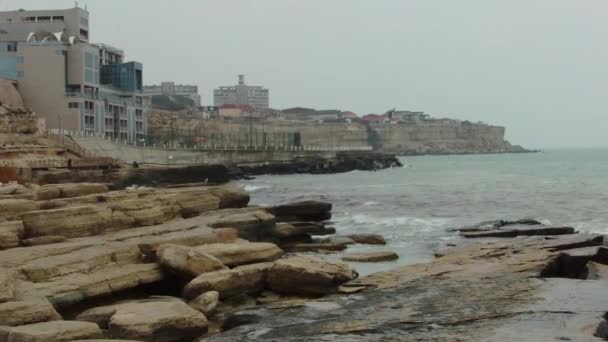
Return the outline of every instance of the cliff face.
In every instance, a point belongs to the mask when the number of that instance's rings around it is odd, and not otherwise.
[[[379,126],[374,128],[377,133],[379,148],[385,152],[401,154],[460,154],[493,153],[526,152],[522,147],[512,145],[504,139],[505,131],[504,127],[475,124],[463,122],[459,124],[441,125],[404,125],[400,124]]]
[[[335,122],[325,122],[274,120],[260,121],[256,119],[251,124],[254,144],[262,144],[262,135],[266,135],[267,144],[282,143],[284,134],[299,133],[301,145],[360,147],[358,146],[373,146],[376,151],[400,154],[461,154],[523,152],[523,148],[515,146],[504,140],[505,128],[501,127],[446,119],[428,120],[416,123],[374,124]],[[183,136],[187,137],[198,136],[206,138],[208,142],[215,136],[214,140],[228,141],[228,145],[248,139],[250,128],[248,118],[227,121],[211,119],[187,118],[181,113],[155,111],[150,116],[149,133],[169,136],[172,124],[174,131],[172,137]],[[173,124],[169,122],[173,116]]]

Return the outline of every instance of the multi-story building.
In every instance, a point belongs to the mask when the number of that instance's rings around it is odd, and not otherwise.
[[[146,133],[146,121],[147,109],[143,92],[143,70],[141,62],[124,62],[124,51],[104,44],[89,44],[88,11],[78,8],[65,10],[49,10],[0,12],[0,34],[0,50],[0,77],[15,80],[26,105],[46,120],[46,127],[94,132],[118,139],[132,141],[143,137]]]
[[[223,86],[214,90],[214,105],[220,107],[227,104],[230,105],[248,105],[259,111],[269,109],[269,93],[268,89],[258,86],[250,86],[245,84],[245,79],[244,75],[239,75],[239,80],[237,86]]]
[[[183,96],[192,100],[197,107],[201,106],[201,97],[198,92],[198,86],[194,85],[186,85],[176,84],[173,82],[166,81],[168,82],[163,82],[159,85],[154,85],[144,86],[144,94],[149,97],[157,95],[176,96],[176,95]]]

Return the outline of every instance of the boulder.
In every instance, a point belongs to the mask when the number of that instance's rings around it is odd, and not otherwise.
[[[103,338],[103,333],[97,324],[88,322],[74,321],[53,321],[19,326],[11,328],[8,332],[8,341],[39,342],[55,342],[72,341],[80,339]]]
[[[44,298],[29,298],[27,299],[0,303],[0,325],[12,326],[16,326],[42,322],[61,320],[61,316],[57,312],[48,300]]]
[[[15,270],[11,269],[6,269],[0,268],[0,303],[2,303],[13,300],[15,297],[15,292],[17,280],[17,274]]]
[[[384,251],[382,252],[359,253],[343,255],[342,259],[343,261],[358,262],[375,262],[390,261],[398,259],[400,257],[394,252]]]
[[[275,223],[275,217],[267,212],[259,209],[257,210],[247,210],[243,211],[227,210],[220,211],[220,214],[209,223],[210,226],[216,228],[233,228],[237,230],[239,237],[252,241],[258,241],[267,237],[267,232]]]
[[[322,223],[306,222],[280,222],[275,224],[275,226],[271,228],[269,234],[274,237],[281,238],[287,238],[295,236],[308,235],[328,235],[335,234],[335,228],[329,228],[325,227]]]
[[[278,218],[281,218],[281,221],[323,221],[331,218],[331,214],[332,204],[318,201],[301,201],[269,208],[269,212]]]
[[[34,246],[51,244],[64,242],[68,239],[67,238],[63,236],[56,236],[53,235],[49,236],[43,236],[22,240],[21,243],[24,246]]]
[[[113,213],[114,225],[115,228],[121,228],[147,226],[161,224],[179,216],[180,214],[180,208],[177,204],[173,195],[156,195],[146,197],[126,200],[108,204]],[[120,220],[115,219],[119,215]]]
[[[23,238],[24,232],[24,227],[22,221],[8,221],[4,222],[0,222],[0,249],[6,249],[11,248],[18,247],[20,243],[20,239]]]
[[[326,261],[318,258],[306,256],[296,256],[298,255],[277,260],[273,267],[268,271],[267,280],[268,284],[273,291],[283,293],[305,295],[323,295],[335,292],[339,286],[346,282],[354,279],[358,277],[358,273],[346,264],[342,263]]]
[[[194,309],[199,311],[207,317],[214,311],[219,303],[219,292],[215,291],[209,291],[200,295],[188,303]]]
[[[177,274],[192,278],[204,273],[228,269],[218,258],[208,253],[203,252],[202,249],[197,249],[185,246],[167,244],[169,245],[161,245],[158,249],[156,253],[159,263],[164,267],[169,269]]]
[[[3,208],[0,212],[0,218],[11,220],[13,219],[17,219],[20,214],[27,212],[34,211],[38,210],[39,206],[37,202],[31,200],[21,199],[0,199],[0,208]]]
[[[356,243],[361,244],[383,245],[387,244],[386,243],[386,241],[384,237],[380,235],[376,234],[352,234],[346,236],[351,239]]]
[[[309,252],[313,252],[317,253],[324,252],[334,252],[341,251],[346,249],[348,245],[344,244],[326,243],[299,243],[301,244],[285,245],[283,247],[285,251],[294,253]]]
[[[131,339],[145,341],[176,341],[191,340],[204,334],[207,330],[208,323],[206,317],[200,312],[192,308],[180,299],[171,297],[153,297],[148,299],[124,302],[108,306],[95,308],[85,311],[77,317],[79,320],[94,321],[103,327],[107,327],[109,334],[114,338]]]
[[[14,182],[9,182],[11,183],[4,184],[0,184],[0,195],[10,195],[23,194],[29,192],[29,190],[24,186],[18,183]]]
[[[355,244],[355,241],[349,237],[343,236],[332,236],[324,239],[319,242],[321,243],[339,245],[346,245],[344,246]]]
[[[28,238],[51,235],[55,236],[59,235],[69,238],[97,235],[102,233],[112,225],[112,213],[110,209],[99,206],[89,205],[84,206],[70,207],[51,210],[35,211],[28,212],[21,215],[25,229],[25,237]]]
[[[175,194],[175,201],[179,208],[181,216],[185,218],[193,217],[205,212],[219,209],[221,200],[220,198],[214,195],[207,190],[196,189],[189,191],[181,191]]]
[[[206,292],[211,291],[218,291],[221,298],[225,298],[246,293],[256,293],[261,291],[264,287],[267,271],[273,267],[274,263],[263,263],[241,266],[228,270],[224,270],[207,273],[202,274],[186,285],[183,292],[183,296],[189,299],[193,299]]]
[[[245,242],[245,243],[227,243],[208,244],[196,247],[195,250],[212,255],[218,259],[224,264],[230,267],[233,267],[248,264],[273,261],[281,257],[284,252],[274,244],[268,243]]]

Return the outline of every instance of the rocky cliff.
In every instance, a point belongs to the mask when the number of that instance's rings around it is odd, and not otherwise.
[[[299,133],[301,145],[334,146],[373,146],[378,151],[405,155],[420,154],[465,154],[527,152],[523,147],[511,145],[505,138],[505,127],[447,119],[431,119],[413,123],[386,123],[376,124],[360,122],[328,122],[273,120],[259,121],[255,120],[251,123],[246,119],[236,119],[228,120],[187,117],[182,113],[156,111],[150,114],[149,131],[154,135],[158,134],[178,140],[182,137],[201,137],[209,142],[218,140],[236,142],[246,138],[252,131],[254,144],[260,145],[264,141],[271,145],[276,142],[281,144],[287,134]],[[171,134],[171,124],[174,130]]]
[[[376,133],[378,147],[386,152],[409,155],[424,154],[466,154],[527,152],[523,147],[511,145],[505,138],[505,128],[501,127],[482,124],[475,124],[467,122],[453,122],[449,124],[420,124],[416,125],[396,124],[378,126],[373,128]]]

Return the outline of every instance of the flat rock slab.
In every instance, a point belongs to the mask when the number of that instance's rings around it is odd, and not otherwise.
[[[51,303],[45,298],[30,298],[22,300],[10,301],[4,303],[0,303],[0,326],[17,326],[43,322],[61,320],[61,316],[57,312]]]
[[[95,308],[84,312],[78,316],[78,320],[89,320],[98,322],[100,326],[107,327],[108,331],[112,337],[148,341],[174,341],[191,340],[204,334],[207,330],[207,321],[205,316],[200,312],[192,308],[178,298],[166,297],[158,297],[145,300],[131,301],[108,306]]]
[[[509,226],[505,229],[501,229],[482,231],[462,232],[461,236],[468,238],[502,237],[508,238],[511,237],[541,235],[563,235],[576,233],[575,232],[574,228],[570,227],[546,226],[534,225],[520,225],[516,226]]]
[[[354,243],[362,244],[381,245],[385,245],[386,241],[384,237],[380,235],[376,234],[352,234],[346,236],[351,239],[356,242]]]
[[[358,273],[346,264],[338,262],[330,262],[318,258],[306,256],[292,256],[276,261],[274,266],[268,272],[267,281],[270,288],[275,292],[302,295],[321,295],[336,292],[338,287],[344,283],[358,277]]]
[[[243,242],[239,243],[227,243],[209,244],[198,246],[194,249],[199,252],[206,253],[213,256],[229,267],[241,266],[241,265],[265,262],[273,261],[279,258],[283,255],[283,251],[274,244],[261,242]]]
[[[179,275],[192,278],[204,273],[228,269],[220,260],[213,256],[200,250],[186,246],[169,244],[167,245],[161,245],[156,252],[158,262],[164,267]]]
[[[268,263],[263,263],[241,266],[228,270],[224,270],[201,274],[185,286],[183,292],[184,298],[193,299],[206,292],[211,291],[218,291],[221,299],[242,294],[261,292],[264,287],[268,270],[274,266],[273,262]]]
[[[389,251],[385,251],[383,252],[357,253],[344,255],[342,258],[343,261],[358,262],[379,262],[397,260],[399,257],[397,253]]]
[[[8,341],[39,342],[58,342],[79,340],[80,339],[103,338],[103,333],[97,324],[88,322],[74,321],[56,321],[52,322],[46,322],[19,326],[8,329]]]

